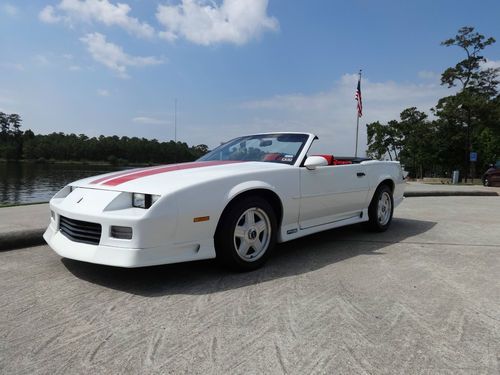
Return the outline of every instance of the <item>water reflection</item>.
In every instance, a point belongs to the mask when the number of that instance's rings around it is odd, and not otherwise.
[[[52,164],[20,163],[6,163],[0,162],[0,204],[10,204],[31,203],[48,201],[55,193],[68,183],[78,179],[125,168],[119,167],[96,165]]]

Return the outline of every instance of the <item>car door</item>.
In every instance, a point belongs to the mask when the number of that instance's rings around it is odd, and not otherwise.
[[[318,167],[313,170],[309,170],[305,167],[301,167],[300,174],[300,190],[301,194],[300,198],[299,221],[300,228],[303,229],[353,217],[359,215],[363,209],[367,207],[368,183],[368,179],[366,175],[366,166],[359,164],[347,164],[349,165],[326,166]]]

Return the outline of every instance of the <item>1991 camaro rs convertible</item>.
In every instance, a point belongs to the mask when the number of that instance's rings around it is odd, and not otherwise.
[[[308,133],[266,133],[241,137],[223,144],[198,160],[193,162],[122,171],[84,179],[71,183],[56,194],[50,201],[51,221],[43,237],[60,256],[87,262],[124,267],[137,267],[213,258],[217,258],[233,268],[244,270],[256,269],[264,263],[277,242],[284,242],[324,230],[365,221],[375,231],[385,231],[390,225],[394,207],[403,200],[404,184],[401,166],[396,162],[387,162],[356,158],[336,158],[332,155],[308,155],[311,146],[318,137]]]

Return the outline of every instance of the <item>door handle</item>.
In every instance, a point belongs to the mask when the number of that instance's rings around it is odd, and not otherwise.
[[[357,177],[364,177],[365,175],[365,173],[363,172],[358,172],[357,175]]]

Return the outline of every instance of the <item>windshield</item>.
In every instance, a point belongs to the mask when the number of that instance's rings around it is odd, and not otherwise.
[[[224,160],[251,161],[273,162],[293,165],[305,144],[308,138],[308,134],[292,134],[280,133],[278,134],[262,134],[240,137],[226,143],[218,147],[198,160],[201,161]]]

